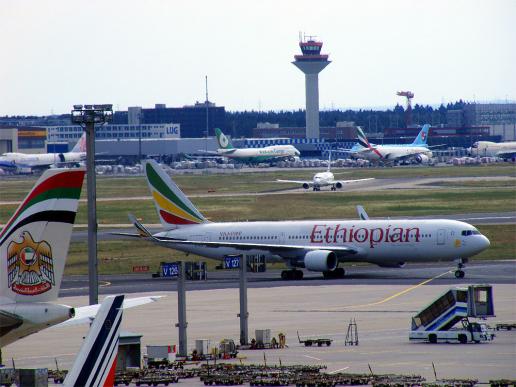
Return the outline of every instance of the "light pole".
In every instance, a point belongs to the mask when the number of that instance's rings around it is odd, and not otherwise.
[[[112,121],[113,113],[111,104],[103,105],[75,105],[71,113],[71,120],[73,124],[78,124],[82,126],[86,132],[87,179],[88,222],[88,257],[89,279],[89,305],[98,304],[98,274],[97,251],[97,230],[96,207],[96,190],[95,167],[95,124],[104,124]]]

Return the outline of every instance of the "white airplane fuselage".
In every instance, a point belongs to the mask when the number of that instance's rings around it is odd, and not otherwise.
[[[474,146],[468,149],[470,154],[473,156],[484,157],[502,157],[506,154],[516,154],[516,141],[509,142],[497,143],[486,141],[478,141]]]
[[[0,161],[12,162],[26,166],[32,167],[49,166],[54,164],[67,163],[73,163],[83,161],[86,159],[86,153],[84,152],[49,153],[39,154],[28,154],[11,152],[9,153],[5,153],[0,156]]]
[[[277,145],[261,148],[245,148],[228,150],[219,148],[218,153],[222,156],[234,159],[240,159],[245,161],[260,162],[264,162],[269,160],[282,159],[293,159],[299,156],[300,152],[296,148],[291,145]]]
[[[333,173],[329,171],[324,171],[326,172],[320,172],[315,174],[313,178],[313,184],[315,187],[319,187],[331,185],[335,183],[334,175]]]
[[[317,247],[324,251],[331,251],[333,247],[347,247],[356,249],[357,253],[339,257],[339,261],[347,262],[356,261],[368,262],[380,265],[389,266],[404,262],[445,261],[468,258],[486,249],[489,245],[489,240],[469,224],[452,220],[419,220],[321,220],[299,221],[211,223],[196,225],[191,225],[155,234],[156,237],[185,239],[191,241],[249,243],[258,244]],[[295,266],[304,259],[305,250],[289,250],[276,254],[258,248],[251,250],[242,250],[237,247],[184,245],[170,242],[162,245],[182,251],[216,259],[222,259],[227,255],[251,254],[264,255],[267,260],[274,261],[285,259]]]
[[[362,158],[375,161],[380,160],[395,160],[401,158],[405,158],[414,155],[423,155],[429,158],[431,158],[433,154],[427,147],[421,146],[405,146],[383,145],[374,145],[374,149],[364,148],[358,149],[356,152],[356,157]]]

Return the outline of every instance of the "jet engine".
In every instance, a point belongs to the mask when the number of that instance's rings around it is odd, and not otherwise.
[[[309,189],[309,187],[310,187],[308,183],[303,183],[302,187],[305,189]]]
[[[336,184],[335,182],[335,186],[337,189],[341,189],[343,185],[342,184],[341,182],[337,182]]]
[[[400,268],[404,267],[406,263],[404,262],[385,262],[381,263],[376,263],[379,267],[388,268]]]
[[[321,272],[326,271],[333,271],[337,267],[338,261],[335,253],[331,251],[325,250],[317,250],[306,253],[304,260],[304,264],[305,268],[311,271],[317,271]]]
[[[418,154],[417,156],[416,154],[415,160],[419,163],[423,164],[427,164],[429,162],[430,158],[426,155],[422,154]]]

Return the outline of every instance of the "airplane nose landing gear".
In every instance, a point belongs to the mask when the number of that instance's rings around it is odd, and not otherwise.
[[[457,269],[454,274],[457,279],[461,279],[465,277],[465,272],[462,270],[465,266],[465,262],[466,264],[467,260],[462,258],[457,260]]]

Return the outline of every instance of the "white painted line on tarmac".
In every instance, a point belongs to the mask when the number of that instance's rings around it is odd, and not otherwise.
[[[347,366],[349,367],[345,367],[329,372],[329,374],[333,374],[341,371],[349,369],[351,367]]]
[[[302,355],[305,357],[313,359],[318,361],[322,361],[322,359],[315,357],[307,355]]]

